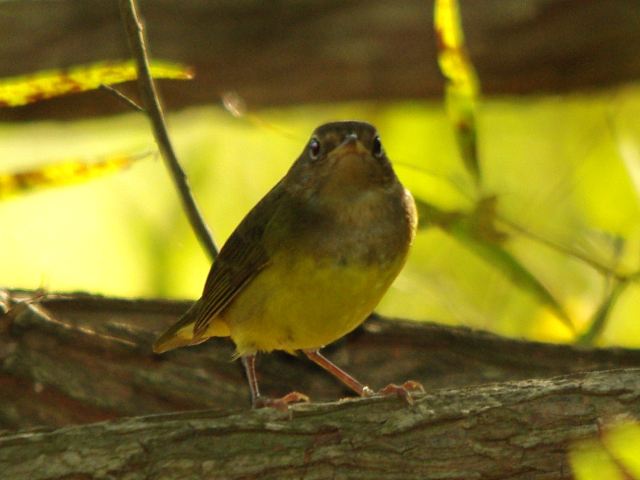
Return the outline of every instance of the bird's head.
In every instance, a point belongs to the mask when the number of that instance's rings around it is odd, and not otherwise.
[[[397,180],[375,127],[368,123],[356,121],[342,121],[323,124],[315,130],[300,156],[291,168],[285,179],[286,187],[308,198],[313,197],[328,197],[341,198],[360,195],[367,192],[393,187]]]

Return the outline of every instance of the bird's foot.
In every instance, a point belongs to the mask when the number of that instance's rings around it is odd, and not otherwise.
[[[388,396],[395,395],[402,399],[410,405],[413,405],[414,401],[412,395],[414,393],[424,393],[425,391],[424,387],[418,382],[411,380],[407,380],[402,385],[390,384],[388,385],[377,392],[378,395]]]
[[[310,401],[309,397],[301,392],[293,391],[281,397],[275,399],[261,396],[255,399],[253,403],[253,408],[273,408],[283,412],[287,412],[290,404],[301,403],[305,403]]]

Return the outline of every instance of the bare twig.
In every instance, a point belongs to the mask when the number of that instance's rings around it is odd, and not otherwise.
[[[130,47],[136,63],[141,99],[153,128],[154,136],[174,182],[191,225],[195,232],[201,244],[213,260],[217,256],[218,250],[207,226],[191,193],[187,178],[178,161],[167,131],[163,112],[150,72],[144,37],[143,27],[139,19],[135,0],[120,0],[120,9],[123,23],[126,30]]]
[[[117,89],[109,85],[105,84],[101,84],[100,88],[115,96],[117,98],[135,110],[142,113],[146,113],[146,111],[132,99]]]
[[[499,215],[498,220],[504,225],[523,235],[552,249],[581,261],[600,273],[622,282],[633,280],[633,275],[630,275],[618,272],[613,268],[585,254],[556,242],[539,234],[529,230],[515,222],[503,216]]]

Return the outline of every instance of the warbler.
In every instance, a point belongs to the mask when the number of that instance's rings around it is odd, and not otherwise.
[[[179,347],[198,344],[212,337],[230,337],[245,368],[254,407],[269,406],[279,408],[292,402],[309,400],[304,394],[292,392],[278,400],[261,396],[255,371],[256,353],[280,350],[292,353],[300,351],[361,396],[372,395],[373,391],[339,368],[320,353],[322,347],[342,337],[362,323],[378,303],[404,265],[416,230],[417,217],[414,199],[397,178],[374,126],[359,121],[342,121],[324,124],[316,129],[300,155],[286,174],[250,211],[227,240],[211,268],[201,296],[179,321],[158,338],[153,347],[155,352],[160,353]],[[409,391],[423,389],[417,382],[407,381],[402,386],[390,385],[380,393],[397,393],[410,400]]]

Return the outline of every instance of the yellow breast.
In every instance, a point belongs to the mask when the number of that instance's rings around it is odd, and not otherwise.
[[[345,265],[329,262],[318,262],[312,259],[301,259],[292,263],[291,258],[274,258],[272,264],[257,276],[223,313],[221,318],[229,327],[239,355],[259,351],[283,350],[288,351],[319,348],[338,339],[358,326],[373,310],[401,268],[404,261],[404,255],[384,265]]]

